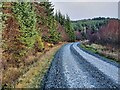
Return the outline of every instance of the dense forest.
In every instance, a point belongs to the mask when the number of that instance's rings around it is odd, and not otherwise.
[[[118,45],[119,43],[118,35],[119,31],[119,24],[120,24],[118,19],[113,18],[109,18],[99,17],[97,18],[89,19],[74,21],[72,21],[72,25],[75,31],[76,39],[79,40],[90,40],[91,43],[96,43],[105,44],[103,45],[107,44],[111,44]]]
[[[57,13],[56,11],[55,18],[64,28],[65,26],[65,31],[70,38],[69,42],[70,41],[75,41],[76,37],[75,36],[74,29],[72,25],[71,21],[68,15],[65,16],[64,14],[63,16],[59,10]]]
[[[73,27],[76,32],[81,32],[81,38],[80,35],[76,37],[78,38],[76,39],[84,39],[82,40],[87,39],[91,38],[88,36],[92,36],[87,34],[89,33],[90,34],[93,34],[99,31],[100,28],[104,26],[108,23],[108,19],[99,17],[99,18],[90,19],[86,20],[72,21],[72,23]]]

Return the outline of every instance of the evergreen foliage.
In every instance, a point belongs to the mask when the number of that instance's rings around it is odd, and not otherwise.
[[[38,31],[36,27],[37,23],[37,19],[36,14],[34,10],[34,8],[32,4],[33,3],[25,2],[17,2],[19,3],[14,3],[13,10],[14,13],[16,18],[17,19],[20,26],[20,33],[21,33],[18,39],[21,43],[25,45],[27,49],[24,48],[24,50],[22,50],[22,54],[23,52],[24,54],[28,52],[25,50],[32,49],[33,49],[37,43],[37,46],[38,50],[42,51],[44,47],[43,40],[42,42],[41,35]]]
[[[72,25],[75,31],[83,31],[86,29],[84,28],[91,30],[96,31],[100,29],[100,27],[107,24],[108,20],[103,18],[93,18],[95,19],[84,20],[72,21]]]
[[[79,31],[80,32],[82,37],[80,38],[84,39],[88,39],[88,32],[87,34],[88,30],[91,34],[98,32],[100,29],[101,28],[107,24],[108,20],[107,18],[103,18],[99,17],[100,18],[96,18],[85,20],[72,21],[72,24],[74,31]]]
[[[37,34],[36,27],[36,19],[37,21],[36,15],[32,6],[31,3],[29,3],[23,2],[25,3],[21,2],[22,3],[18,2],[20,3],[15,3],[14,6],[13,11],[16,17],[16,18],[18,21],[20,25],[20,29],[21,35],[19,39],[22,43],[31,48],[34,46]]]
[[[71,23],[70,19],[68,15],[66,15],[65,28],[66,33],[69,35],[70,39],[70,41],[74,41],[75,40],[75,36],[73,28],[71,24]]]
[[[56,12],[55,17],[55,18],[65,29],[65,31],[68,35],[70,39],[70,41],[75,41],[75,36],[74,32],[70,19],[68,15],[67,14],[65,18],[64,14],[63,16],[60,11],[58,12]]]
[[[51,40],[48,40],[52,43],[58,43],[59,42],[61,37],[59,32],[56,31],[57,26],[57,22],[55,21],[54,17],[51,17],[50,29],[49,32],[50,34],[49,39]]]
[[[47,39],[48,39],[48,42],[54,43],[58,43],[59,42],[61,37],[59,32],[57,30],[57,23],[53,14],[54,12],[53,13],[54,9],[53,6],[51,2],[45,2],[45,6],[47,13],[48,18],[47,18],[49,30],[49,35]]]

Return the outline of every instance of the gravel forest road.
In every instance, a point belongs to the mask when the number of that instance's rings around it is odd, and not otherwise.
[[[65,45],[61,47],[61,48],[55,55],[48,72],[44,80],[43,87],[43,89],[52,88],[117,88],[115,89],[120,88],[120,71],[120,66],[119,64],[108,60],[99,56],[99,57],[91,53],[89,53],[78,46],[81,44],[77,42],[75,43],[65,44]]]

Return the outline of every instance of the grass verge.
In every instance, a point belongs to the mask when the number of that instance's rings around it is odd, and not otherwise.
[[[61,45],[58,45],[52,48],[44,54],[42,55],[38,58],[39,60],[33,64],[29,70],[19,78],[15,84],[15,88],[40,88],[41,83],[40,83],[48,69],[53,58],[55,53],[56,53],[56,51],[64,44],[59,44]]]
[[[92,52],[96,54],[100,54],[99,55],[109,59],[116,62],[120,63],[120,59],[118,57],[118,52],[116,51],[112,51],[108,49],[107,48],[107,47],[101,45],[95,44],[81,44],[80,47]]]

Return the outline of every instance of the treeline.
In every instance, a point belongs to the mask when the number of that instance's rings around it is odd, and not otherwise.
[[[75,36],[74,29],[73,29],[71,21],[68,15],[65,16],[64,14],[63,16],[60,11],[56,12],[55,17],[55,18],[65,29],[65,31],[68,35],[70,39],[70,41],[75,41],[76,37]]]
[[[118,36],[119,32],[119,21],[120,21],[119,19],[111,18],[98,17],[98,18],[89,19],[74,21],[72,21],[72,25],[75,31],[76,39],[79,40],[88,40],[92,43],[97,43],[105,45],[110,44],[108,45],[118,46],[119,44],[119,34]]]
[[[87,31],[87,29],[95,31],[99,30],[101,26],[105,25],[106,23],[107,25],[107,19],[102,20],[104,19],[101,20],[95,19],[92,20],[83,20],[73,23],[75,22],[72,23],[75,31],[78,31],[76,30],[81,31],[82,31],[86,29]]]
[[[100,28],[104,26],[108,23],[108,19],[106,18],[99,17],[99,18],[88,19],[84,20],[72,21],[72,25],[74,29],[74,31],[79,32],[80,32],[81,36],[78,38],[76,39],[89,39],[91,33],[92,34],[93,34],[100,30]]]
[[[59,32],[57,30],[57,21],[55,19],[54,15],[52,14],[54,14],[53,10],[54,10],[53,6],[51,2],[43,2],[39,3],[35,3],[36,6],[37,4],[36,10],[38,14],[37,15],[38,19],[39,17],[38,24],[40,25],[47,26],[46,29],[47,27],[47,31],[43,31],[44,30],[44,27],[43,30],[42,29],[41,27],[39,27],[41,30],[41,32],[43,32],[42,39],[47,42],[54,43],[54,44],[59,42],[61,40],[61,36]],[[43,8],[44,8],[43,12],[41,12],[41,8],[42,7]],[[44,34],[44,32],[47,32],[47,34]],[[41,13],[45,12],[44,13],[44,14]],[[40,7],[38,6],[42,6]]]

